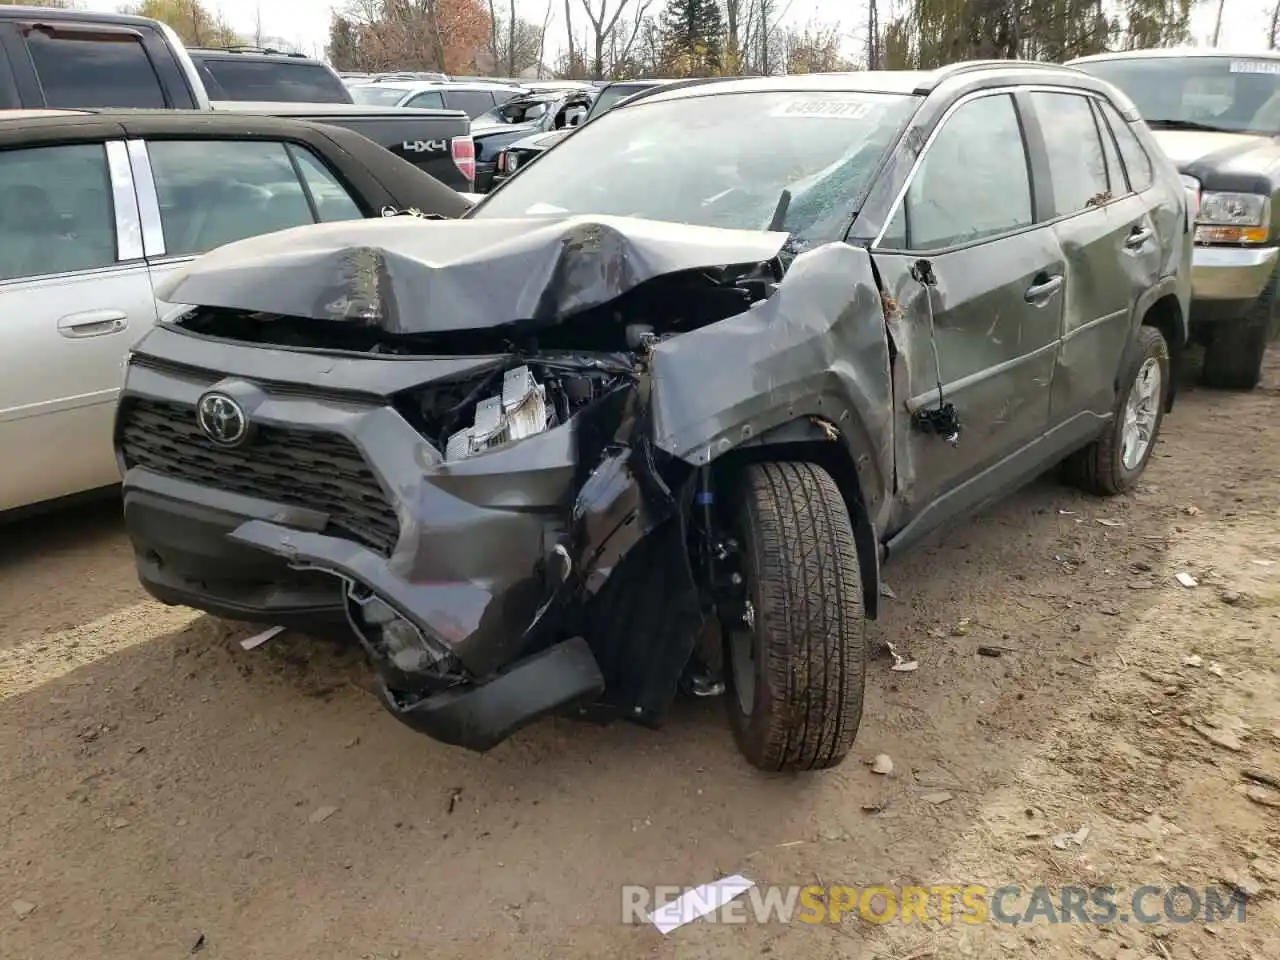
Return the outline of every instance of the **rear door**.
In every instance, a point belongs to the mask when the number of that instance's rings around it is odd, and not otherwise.
[[[129,152],[139,189],[146,255],[155,282],[211,249],[244,238],[317,222],[363,218],[361,206],[350,189],[322,158],[303,145],[274,140],[156,139],[129,141]],[[161,315],[172,305],[159,304]]]
[[[930,136],[886,230],[873,246],[873,259],[896,308],[890,310],[891,334],[899,352],[894,395],[900,399],[894,440],[906,522],[915,519],[919,535],[958,512],[966,511],[1020,478],[1014,476],[1025,464],[1005,458],[1042,438],[1048,424],[1051,380],[1059,342],[1066,263],[1052,227],[1038,224],[1037,201],[1018,105],[1010,92],[983,92],[957,101]],[[939,408],[939,393],[958,413],[960,431],[956,444],[917,426],[919,412]],[[932,300],[936,340],[931,334],[926,301],[910,270],[921,258],[930,262],[937,283]]]
[[[1023,95],[1035,118],[1030,128],[1042,139],[1049,205],[1045,213],[1067,258],[1062,349],[1054,369],[1050,419],[1056,424],[1108,414],[1113,407],[1117,368],[1130,338],[1137,299],[1159,279],[1162,256],[1160,239],[1147,202],[1131,189],[1120,161],[1117,146],[1097,98],[1073,91],[1035,90]]]
[[[3,335],[0,372],[0,511],[109,485],[119,480],[112,445],[112,422],[128,347],[153,324],[156,314],[142,248],[138,206],[123,140],[13,149],[0,152],[0,329]]]

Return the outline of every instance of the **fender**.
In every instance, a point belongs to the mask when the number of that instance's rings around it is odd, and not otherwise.
[[[865,430],[840,431],[833,423],[817,415],[791,420],[743,442],[732,452],[749,459],[801,459],[819,464],[832,474],[844,495],[852,522],[861,575],[864,607],[868,619],[878,620],[878,602],[880,594],[880,563],[881,553],[878,529],[873,518],[886,499],[873,447]]]

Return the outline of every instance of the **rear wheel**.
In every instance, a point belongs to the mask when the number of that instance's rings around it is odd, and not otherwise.
[[[747,467],[735,523],[742,551],[747,604],[742,623],[724,625],[728,705],[731,726],[740,750],[754,766],[771,771],[812,770],[836,766],[847,756],[856,736],[862,714],[867,654],[861,580],[850,515],[835,481],[821,466],[800,462],[770,462]]]
[[[1120,380],[1121,385],[1111,421],[1098,439],[1069,458],[1065,464],[1067,475],[1076,485],[1093,494],[1111,496],[1127,492],[1137,484],[1152,454],[1163,418],[1167,392],[1171,385],[1168,346],[1159,330],[1150,326],[1141,326],[1137,332],[1137,347]]]

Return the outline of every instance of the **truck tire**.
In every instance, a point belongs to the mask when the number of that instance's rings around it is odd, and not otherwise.
[[[862,715],[867,655],[861,579],[851,519],[837,484],[822,467],[807,462],[767,462],[747,467],[737,509],[736,528],[742,551],[744,584],[750,605],[743,623],[724,625],[727,703],[732,730],[740,750],[751,764],[768,772],[830,769],[845,759],[854,742]]]
[[[1136,332],[1137,346],[1123,372],[1112,417],[1101,436],[1068,459],[1065,464],[1068,479],[1087,492],[1102,496],[1112,496],[1128,492],[1136,485],[1152,455],[1163,418],[1171,373],[1168,346],[1158,328],[1143,325]]]
[[[1223,324],[1214,331],[1206,346],[1201,377],[1203,385],[1216,389],[1247,391],[1254,389],[1261,380],[1264,358],[1275,323],[1277,284],[1280,280],[1280,271],[1276,272],[1244,319]]]

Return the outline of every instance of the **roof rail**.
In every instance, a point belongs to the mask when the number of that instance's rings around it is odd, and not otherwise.
[[[933,71],[936,78],[932,83],[921,85],[912,92],[917,95],[923,95],[932,91],[937,84],[943,80],[966,73],[1001,67],[1024,69],[1028,68],[1054,71],[1077,72],[1076,68],[1057,63],[1017,59],[981,59],[961,62],[940,67]]]
[[[306,54],[294,51],[285,51],[274,48],[249,45],[229,45],[231,46],[196,48],[219,52],[259,54],[300,58],[307,58]]]

